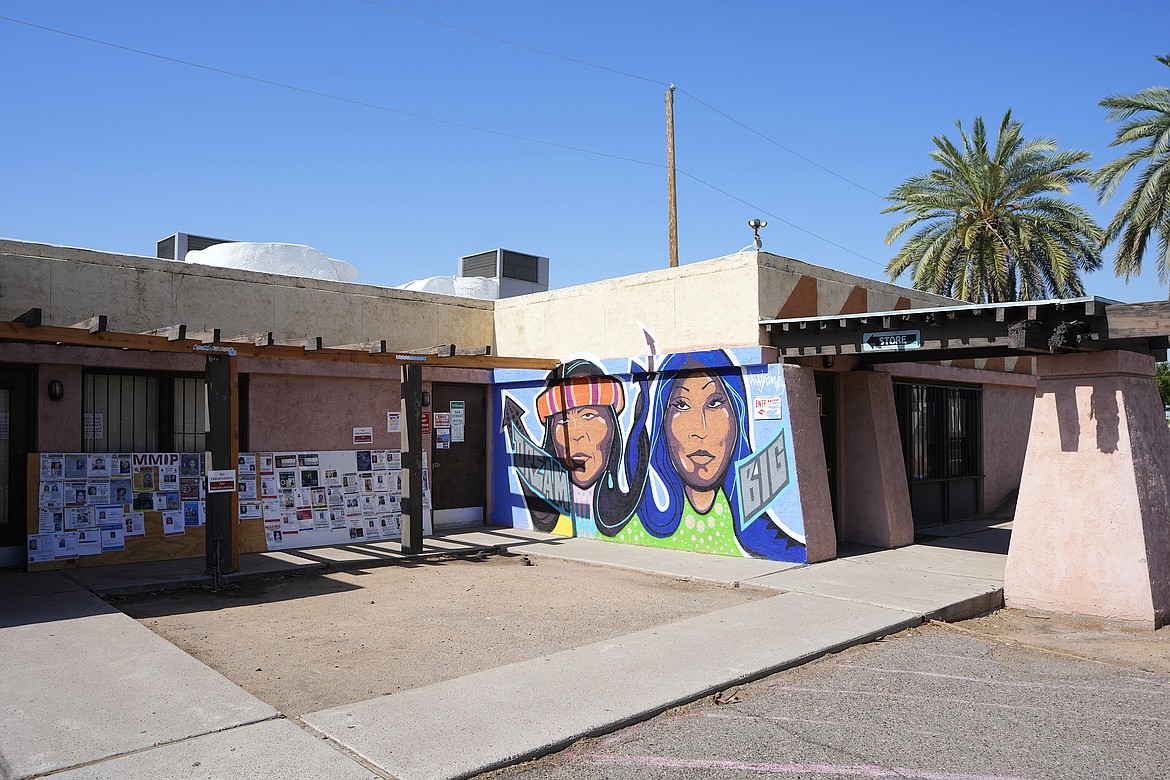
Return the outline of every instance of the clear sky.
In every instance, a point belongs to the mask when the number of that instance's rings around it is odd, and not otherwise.
[[[178,231],[239,240],[303,243],[359,267],[359,282],[389,285],[455,271],[458,256],[498,247],[550,257],[552,286],[561,287],[664,267],[668,264],[664,90],[675,82],[680,260],[685,264],[739,251],[751,243],[750,217],[766,219],[764,250],[878,279],[894,250],[883,242],[897,216],[879,214],[893,185],[930,167],[931,137],[982,114],[993,128],[1010,107],[1029,136],[1050,135],[1063,147],[1090,150],[1097,164],[1118,155],[1100,98],[1166,83],[1170,71],[1153,57],[1170,53],[1170,1],[1125,2],[733,2],[594,0],[590,2],[362,0],[120,0],[5,0],[0,18],[0,236],[152,256],[156,240]],[[1106,270],[1086,279],[1088,293],[1130,301],[1165,299],[1150,253],[1145,273],[1127,286]],[[1117,201],[1100,206],[1087,188],[1072,194],[1105,225]],[[118,48],[28,26],[12,19],[127,48]]]

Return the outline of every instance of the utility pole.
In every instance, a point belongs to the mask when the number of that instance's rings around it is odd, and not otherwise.
[[[666,93],[667,151],[669,230],[670,267],[678,267],[678,248],[675,167],[674,122],[673,111],[673,95],[676,87],[672,83]]]

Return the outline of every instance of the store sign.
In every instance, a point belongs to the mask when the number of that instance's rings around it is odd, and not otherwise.
[[[863,351],[901,351],[920,348],[922,344],[921,334],[919,330],[908,330],[877,333],[863,333],[862,346]]]

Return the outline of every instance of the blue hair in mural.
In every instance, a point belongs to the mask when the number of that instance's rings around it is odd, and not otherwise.
[[[671,354],[660,367],[655,383],[648,442],[651,480],[656,476],[663,489],[665,505],[661,507],[651,484],[646,486],[636,514],[647,532],[658,538],[671,537],[678,529],[686,506],[696,501],[717,502],[721,490],[732,516],[735,535],[740,545],[753,555],[781,561],[805,561],[804,545],[788,537],[766,513],[758,519],[741,517],[739,486],[735,464],[751,456],[750,411],[741,369],[721,350]],[[648,440],[631,438],[631,449],[626,459],[636,462],[640,459],[637,448]]]

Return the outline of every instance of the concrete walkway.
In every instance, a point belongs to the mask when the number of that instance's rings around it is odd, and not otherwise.
[[[1005,555],[961,548],[961,535],[943,543],[856,554],[808,567],[643,548],[508,529],[485,528],[427,539],[426,555],[469,553],[482,548],[640,570],[727,584],[746,584],[776,590],[775,596],[636,633],[397,694],[309,714],[295,723],[88,592],[150,590],[202,580],[201,563],[79,569],[68,574],[0,572],[0,780],[52,775],[63,778],[317,778],[461,778],[562,747],[583,736],[612,730],[697,698],[935,618],[960,620],[1000,606]],[[387,543],[243,556],[241,578],[291,571],[370,566],[403,559],[397,544]]]

